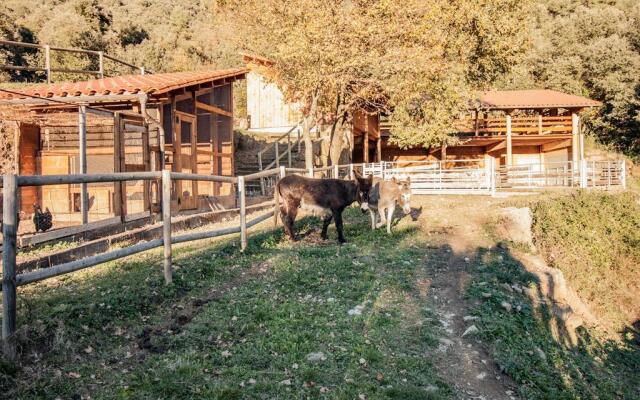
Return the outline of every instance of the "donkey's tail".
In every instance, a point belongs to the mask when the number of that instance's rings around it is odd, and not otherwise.
[[[278,223],[278,215],[280,211],[279,202],[279,181],[275,184],[274,191],[274,212],[273,210],[274,216],[274,227],[277,227]]]

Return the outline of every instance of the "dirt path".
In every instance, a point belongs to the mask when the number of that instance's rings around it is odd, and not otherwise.
[[[466,399],[507,400],[516,399],[515,383],[500,372],[484,346],[470,333],[464,335],[465,331],[475,324],[473,318],[467,312],[469,305],[464,297],[467,286],[472,278],[468,272],[478,247],[491,247],[495,245],[482,228],[483,221],[490,209],[489,205],[494,202],[479,198],[477,202],[470,198],[455,200],[429,197],[423,204],[425,211],[420,219],[422,229],[426,231],[433,250],[425,261],[422,272],[426,280],[430,282],[429,296],[435,312],[439,317],[443,332],[437,352],[436,362],[441,376],[457,389],[459,398]]]

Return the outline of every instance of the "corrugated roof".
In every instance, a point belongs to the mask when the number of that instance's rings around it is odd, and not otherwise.
[[[601,102],[584,97],[569,94],[553,90],[541,89],[535,89],[533,90],[518,90],[490,91],[482,92],[479,99],[482,107],[490,109],[528,109],[551,108],[566,108],[595,107],[602,106]]]
[[[10,93],[0,92],[0,99],[7,100],[35,96],[45,98],[60,97],[118,95],[145,93],[151,95],[157,95],[162,94],[185,87],[214,81],[226,78],[240,78],[249,71],[245,68],[236,68],[234,69],[168,73],[137,75],[127,75],[77,82],[66,82],[50,84],[40,84],[11,89],[12,92],[19,92],[25,96],[20,96]]]

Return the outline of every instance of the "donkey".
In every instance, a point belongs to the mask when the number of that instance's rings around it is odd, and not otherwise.
[[[366,207],[372,183],[373,176],[364,178],[356,173],[356,180],[326,179],[317,179],[294,175],[287,176],[279,180],[274,191],[275,207],[274,220],[277,225],[277,208],[279,208],[286,233],[293,242],[297,239],[294,233],[294,224],[299,208],[313,212],[313,214],[321,216],[323,220],[322,239],[327,240],[327,229],[333,219],[339,236],[337,241],[341,244],[346,242],[343,232],[343,226],[342,213],[344,209],[355,201]],[[281,205],[278,198],[282,198],[282,205]]]
[[[403,181],[398,181],[395,177],[388,181],[383,180],[379,178],[374,178],[373,185],[369,194],[368,210],[371,218],[371,226],[374,230],[386,224],[388,233],[391,234],[391,225],[396,205],[400,205],[405,215],[410,214],[412,210],[410,204],[411,194],[410,181],[410,177]],[[381,221],[377,225],[376,211],[378,212]],[[367,210],[363,207],[363,212]]]

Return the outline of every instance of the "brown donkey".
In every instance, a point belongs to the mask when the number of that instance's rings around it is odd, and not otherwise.
[[[369,196],[368,208],[371,219],[371,226],[374,230],[386,224],[388,233],[391,234],[391,225],[396,205],[400,205],[405,215],[412,212],[410,204],[411,197],[410,178],[404,181],[399,181],[394,178],[386,181],[380,178],[374,178],[372,187]],[[380,217],[380,224],[377,223],[376,211]]]
[[[317,179],[304,177],[294,174],[283,178],[278,181],[274,194],[276,211],[274,217],[277,225],[277,212],[279,208],[285,231],[291,240],[295,241],[294,224],[299,207],[322,217],[323,225],[321,237],[327,240],[327,229],[333,219],[338,235],[338,240],[340,244],[344,242],[342,213],[344,209],[355,201],[366,207],[373,177],[363,178],[356,173],[356,180],[324,179]],[[279,198],[283,199],[281,205]]]

